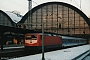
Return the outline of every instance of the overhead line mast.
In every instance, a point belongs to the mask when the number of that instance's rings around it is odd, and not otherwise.
[[[32,10],[32,0],[27,0],[29,1],[28,10],[28,22],[26,23],[30,23],[30,27],[28,28],[32,29],[32,23],[31,25],[32,21],[31,23],[32,18],[32,14],[30,13],[32,13],[31,8]]]

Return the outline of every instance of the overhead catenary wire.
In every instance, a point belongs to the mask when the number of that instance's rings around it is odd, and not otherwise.
[[[90,10],[90,6],[87,1],[88,0],[85,0],[87,2],[87,6],[89,7]]]
[[[81,5],[81,0],[80,1],[80,5],[74,0],[70,0],[73,1],[74,1],[78,7],[82,10]]]
[[[13,3],[23,8],[25,7],[26,8],[24,5],[21,5],[15,2],[10,0],[9,2]]]
[[[10,2],[10,3],[14,3],[15,5],[17,5],[22,8],[25,9],[26,7],[24,5],[22,5],[17,2],[14,2],[13,0],[8,0],[8,2]],[[81,2],[80,2],[80,5],[76,2],[76,0],[69,0],[75,2],[76,5],[82,10],[82,6],[81,5],[82,5],[82,1],[80,0]],[[89,4],[89,0],[84,0],[84,1],[87,1],[85,2],[87,4],[87,6],[90,9],[90,4]],[[38,3],[34,1],[31,1],[37,5],[38,5]],[[6,7],[6,6],[3,6],[8,9],[11,9],[11,7]],[[4,3],[3,0],[0,1],[0,3]],[[48,11],[48,12],[51,12],[51,11]],[[2,5],[0,5],[1,7]],[[57,15],[56,13],[55,15]],[[6,0],[7,1],[7,0]],[[53,14],[54,14],[54,13]]]
[[[73,1],[80,7],[81,11],[82,9],[82,0],[80,0],[80,5],[74,0],[70,0]],[[86,1],[88,0],[84,0],[87,2],[85,2],[87,5],[89,9],[90,7],[90,6],[88,2]]]

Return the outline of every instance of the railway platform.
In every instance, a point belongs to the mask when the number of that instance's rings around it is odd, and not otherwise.
[[[9,58],[18,54],[19,55],[24,49],[24,45],[12,45],[8,46],[4,46],[2,51],[0,48],[0,58],[4,58],[3,57],[5,58],[8,57]]]
[[[46,60],[72,60],[85,59],[83,58],[90,54],[90,44],[86,45],[76,47],[70,48],[59,50],[48,52],[46,52],[44,57],[45,59]],[[42,60],[42,54],[36,54],[34,55],[26,56],[17,58],[9,59],[10,60]]]

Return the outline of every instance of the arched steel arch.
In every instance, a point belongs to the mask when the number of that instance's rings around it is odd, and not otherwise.
[[[61,2],[46,2],[48,3],[44,3],[42,4],[37,6],[31,10],[32,13],[31,14],[41,8],[47,5],[54,4],[59,4],[70,8],[74,10],[83,17],[89,26],[90,26],[90,22],[89,19],[82,11],[75,7],[69,4]],[[21,21],[18,22],[20,23],[24,23],[26,19],[27,19],[30,12],[29,10],[23,17],[21,20]]]
[[[15,27],[15,24],[12,20],[4,11],[0,10],[0,14],[1,12],[4,16],[8,17],[7,18],[10,22],[13,27]],[[1,20],[1,19],[0,18],[0,20]]]

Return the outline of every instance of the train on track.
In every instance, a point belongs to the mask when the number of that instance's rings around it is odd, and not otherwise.
[[[57,48],[59,48],[71,46],[81,45],[89,43],[88,42],[88,40],[83,38],[72,37],[68,36],[63,36],[59,34],[49,33],[44,33],[44,42],[44,46],[45,50]],[[43,49],[42,48],[42,36],[43,34],[41,33],[29,33],[25,34],[24,40],[24,44],[26,49],[29,49],[34,51],[35,49],[35,51]]]

